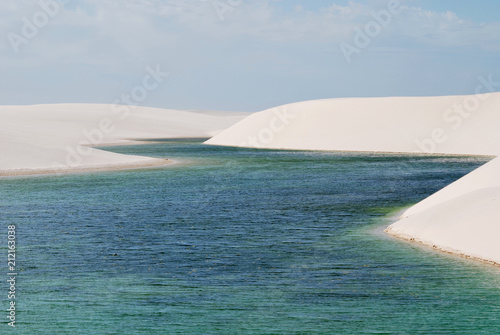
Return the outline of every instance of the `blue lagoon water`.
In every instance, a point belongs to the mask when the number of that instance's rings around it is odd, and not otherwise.
[[[168,167],[152,169],[0,179],[0,220],[6,237],[8,225],[15,224],[17,233],[17,327],[13,331],[7,324],[7,283],[1,301],[4,312],[0,333],[39,334],[482,334],[500,334],[500,271],[495,268],[435,252],[389,238],[382,233],[396,212],[424,198],[484,163],[484,158],[423,157],[236,149],[204,146],[200,140],[157,141],[147,145],[109,148],[117,152],[175,159],[177,163]]]

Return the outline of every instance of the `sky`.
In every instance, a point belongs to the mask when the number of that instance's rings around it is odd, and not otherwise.
[[[428,96],[473,94],[483,78],[500,83],[500,0],[178,0],[1,0],[0,8],[0,105],[19,105],[53,103],[130,103],[159,108],[210,110],[257,111],[288,103],[316,99],[350,97],[407,96]]]

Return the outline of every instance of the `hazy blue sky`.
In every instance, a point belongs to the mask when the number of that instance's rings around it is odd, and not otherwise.
[[[380,96],[405,96],[473,94],[480,78],[492,75],[500,82],[500,0],[401,0],[390,17],[383,16],[384,24],[377,24],[372,12],[388,11],[393,0],[67,0],[57,9],[50,0],[1,0],[0,5],[0,105],[75,102],[111,103],[143,82],[148,67],[159,67],[171,76],[156,89],[152,90],[140,104],[165,108],[238,110],[255,111],[290,102],[322,98]],[[355,38],[367,27],[371,33],[368,45],[356,44]],[[354,46],[358,50],[350,55],[351,62],[346,61],[340,44]],[[35,23],[40,27],[34,32],[29,26]],[[49,10],[43,10],[40,4],[48,4]]]

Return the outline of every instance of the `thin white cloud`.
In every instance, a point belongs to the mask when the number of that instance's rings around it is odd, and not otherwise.
[[[263,0],[245,0],[223,12],[222,18],[211,0],[71,0],[28,45],[22,45],[20,54],[14,53],[6,36],[11,32],[20,33],[24,17],[30,19],[40,8],[38,0],[1,0],[0,8],[0,70],[13,76],[37,69],[50,69],[53,79],[64,75],[65,66],[84,67],[99,73],[110,73],[120,77],[123,73],[139,74],[146,65],[161,64],[175,75],[189,72],[191,76],[221,63],[231,64],[234,73],[243,68],[251,67],[253,72],[265,71],[263,64],[274,69],[278,63],[286,64],[292,71],[300,65],[312,63],[305,54],[309,50],[330,52],[325,58],[340,58],[339,65],[332,60],[331,66],[338,73],[346,73],[344,60],[338,47],[341,42],[352,42],[356,28],[363,29],[367,23],[374,20],[373,11],[385,10],[389,0],[351,1],[344,5],[332,4],[313,10],[306,5],[283,9],[287,1]],[[500,23],[480,24],[463,19],[453,12],[440,13],[409,5],[409,0],[401,0],[402,12],[394,18],[370,47],[370,52],[381,55],[410,54],[417,48],[432,48],[433,52],[458,48],[477,49],[497,52],[500,47]],[[320,77],[324,69],[307,67],[307,71]],[[22,84],[17,78],[4,77],[4,81]]]
[[[196,43],[196,39],[217,40],[249,37],[278,42],[305,42],[338,43],[352,38],[354,28],[361,28],[373,19],[373,11],[383,10],[387,1],[377,1],[377,7],[352,1],[344,6],[334,4],[313,12],[304,9],[292,11],[281,11],[271,0],[245,1],[224,13],[224,20],[221,21],[212,0],[86,0],[81,2],[84,6],[77,6],[72,9],[66,9],[51,21],[51,34],[62,35],[67,28],[76,34],[71,44],[82,44],[82,42],[99,41],[106,46],[112,40],[124,52],[136,57],[141,57],[141,50],[150,50],[162,45],[174,47],[178,47],[186,43]],[[420,43],[447,46],[472,46],[490,48],[500,42],[500,31],[497,24],[480,25],[462,19],[452,12],[438,13],[415,7],[403,6],[404,10],[384,31],[385,41],[390,42],[390,35],[403,36]],[[37,1],[9,1],[0,2],[1,21],[0,28],[3,36],[10,32],[19,32],[22,25],[22,19],[37,10]],[[49,34],[43,34],[39,38],[46,38],[52,48],[67,49],[67,45],[57,46],[57,38],[51,39]]]

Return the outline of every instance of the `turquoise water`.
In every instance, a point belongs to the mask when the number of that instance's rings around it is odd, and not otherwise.
[[[0,179],[0,221],[7,236],[7,225],[17,225],[17,326],[14,331],[7,324],[7,311],[0,325],[0,333],[41,334],[407,334],[500,334],[500,271],[495,268],[431,251],[389,238],[381,232],[395,212],[422,199],[484,163],[485,159],[366,155],[311,152],[262,151],[202,146],[200,140],[174,140],[136,146],[111,148],[118,152],[173,158],[178,164],[158,169]],[[2,310],[8,308],[7,285],[2,295]]]

